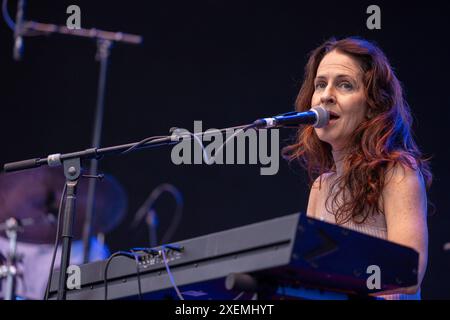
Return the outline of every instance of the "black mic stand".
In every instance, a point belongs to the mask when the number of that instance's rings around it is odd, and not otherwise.
[[[66,300],[66,295],[67,269],[70,264],[70,257],[73,234],[73,227],[76,205],[76,198],[78,181],[81,175],[81,160],[97,160],[106,155],[119,154],[138,144],[136,143],[129,144],[116,146],[99,149],[93,148],[71,153],[63,154],[54,154],[42,159],[39,158],[15,162],[4,165],[4,172],[18,171],[31,168],[35,168],[44,165],[57,166],[62,164],[64,168],[64,174],[66,178],[66,187],[65,202],[62,220],[62,230],[61,234],[62,244],[62,249],[60,269],[61,269],[58,286],[58,291],[57,300]],[[168,137],[157,139],[140,146],[134,150],[152,146],[167,145],[177,143],[172,137]]]
[[[100,63],[100,69],[98,83],[96,107],[91,147],[96,148],[100,147],[104,109],[104,102],[107,72],[110,54],[110,50],[114,42],[130,44],[142,44],[142,36],[117,32],[112,32],[95,29],[70,29],[64,26],[34,22],[35,21],[23,21],[23,16],[24,0],[19,0],[19,7],[16,20],[22,22],[17,27],[15,31],[15,39],[17,43],[15,44],[14,57],[17,61],[20,58],[22,45],[22,36],[27,36],[31,33],[43,35],[57,34],[83,37],[97,40],[97,49],[96,58]],[[95,197],[96,179],[90,179],[88,187],[86,216],[83,227],[83,260],[85,264],[89,261],[91,229],[94,212]],[[90,164],[89,175],[96,176],[98,172],[98,163],[93,159]]]
[[[62,247],[59,284],[57,300],[66,300],[66,295],[67,269],[70,264],[71,245],[73,236],[73,226],[76,207],[76,198],[78,181],[81,174],[81,163],[80,158],[73,158],[75,159],[70,159],[63,162],[64,170],[64,174],[66,178],[66,184],[65,205],[62,219],[63,225],[61,235],[62,243]]]
[[[112,41],[105,39],[97,39],[97,58],[100,62],[100,70],[98,83],[95,122],[93,132],[92,143],[91,147],[100,147],[101,138],[104,109],[104,104],[106,81],[108,67],[110,54],[110,50],[112,46]],[[83,240],[83,262],[86,263],[90,261],[90,239],[92,231],[92,221],[94,217],[95,194],[97,179],[90,179],[88,185],[87,204],[85,221],[84,221],[82,238]],[[90,161],[89,175],[94,176],[98,175],[98,163],[95,159]]]
[[[81,160],[98,160],[106,156],[118,155],[132,152],[148,148],[173,145],[179,143],[181,139],[193,139],[191,135],[183,134],[179,134],[176,129],[171,136],[157,137],[150,139],[148,138],[138,142],[102,148],[92,148],[65,154],[51,154],[44,158],[36,158],[4,164],[3,169],[5,172],[9,172],[40,167],[41,165],[56,166],[63,165],[66,179],[66,185],[65,204],[62,219],[63,226],[61,235],[62,241],[61,268],[58,286],[57,300],[65,300],[66,296],[67,269],[69,265],[70,261],[71,244],[73,236],[73,225],[75,212],[77,187],[78,181],[81,175]],[[242,126],[243,130],[256,127],[252,124],[246,126]],[[199,135],[207,135],[212,134],[211,132],[203,132]]]
[[[142,44],[142,37],[137,35],[127,34],[120,32],[112,32],[93,29],[70,29],[65,26],[61,26],[30,21],[23,21],[20,26],[20,30],[15,31],[20,32],[20,36],[27,36],[31,33],[44,35],[57,34],[83,37],[97,40],[97,58],[100,62],[100,71],[98,88],[95,121],[92,146],[94,148],[99,147],[101,135],[104,109],[104,100],[106,81],[107,69],[111,47],[113,42],[118,42],[132,44]],[[65,205],[63,215],[63,226],[61,235],[62,241],[61,270],[59,282],[58,300],[64,300],[66,297],[66,285],[67,277],[66,270],[70,263],[71,242],[72,244],[76,196],[78,180],[81,174],[81,163],[83,152],[80,156],[75,155],[71,155],[64,160],[56,155],[52,159],[48,158],[48,164],[63,164],[66,181],[66,190]],[[94,203],[95,199],[95,187],[96,179],[89,180],[87,213],[83,233],[84,260],[87,261],[89,257],[89,244]],[[97,175],[97,161],[93,160],[91,162],[90,175],[93,176]],[[21,5],[19,13],[22,21],[23,13],[23,5]],[[95,159],[94,155],[91,159]]]

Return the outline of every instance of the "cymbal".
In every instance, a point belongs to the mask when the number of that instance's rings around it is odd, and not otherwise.
[[[22,232],[18,234],[18,241],[43,244],[44,243],[54,243],[56,232],[56,221],[59,204],[65,182],[63,169],[44,166],[34,169],[0,174],[0,223],[11,217],[18,219],[33,218],[34,224],[24,227]],[[96,192],[92,226],[92,234],[109,232],[119,225],[126,213],[127,205],[127,197],[124,189],[112,175],[105,175],[104,179],[96,182]],[[74,239],[81,239],[84,221],[86,216],[88,186],[89,178],[80,177],[77,190],[76,210],[73,228],[74,234]]]

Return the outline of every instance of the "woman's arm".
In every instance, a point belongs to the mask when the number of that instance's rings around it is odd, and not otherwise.
[[[387,226],[388,240],[403,245],[413,248],[419,253],[418,280],[418,285],[413,287],[403,289],[399,292],[413,294],[419,289],[427,267],[428,245],[427,212],[427,201],[425,185],[420,171],[398,164],[387,171],[385,187],[383,193],[383,202]]]

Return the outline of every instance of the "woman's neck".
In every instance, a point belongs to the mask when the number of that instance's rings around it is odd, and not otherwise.
[[[343,163],[344,153],[342,149],[338,150],[333,149],[332,152],[333,159],[335,164],[337,177],[339,177],[342,175],[343,171]]]

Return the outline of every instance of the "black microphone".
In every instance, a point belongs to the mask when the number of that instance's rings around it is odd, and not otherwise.
[[[264,118],[256,120],[253,124],[256,128],[270,128],[277,127],[292,126],[302,124],[307,124],[312,125],[317,128],[321,128],[325,126],[329,123],[329,112],[324,107],[320,106],[316,106],[309,111],[303,112],[289,112],[284,114],[269,118]]]
[[[23,44],[24,24],[24,16],[25,0],[19,0],[18,3],[17,8],[15,25],[14,34],[14,41],[13,56],[14,60],[19,61],[22,59],[24,45]]]

